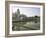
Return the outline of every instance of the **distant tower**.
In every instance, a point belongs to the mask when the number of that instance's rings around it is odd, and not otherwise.
[[[20,11],[21,10],[17,9],[17,20],[21,20],[20,19],[19,15],[20,17]]]
[[[20,10],[18,9],[17,9],[17,14],[21,15],[20,14]]]

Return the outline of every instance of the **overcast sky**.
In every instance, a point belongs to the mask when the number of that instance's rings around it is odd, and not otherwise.
[[[17,8],[18,9],[20,10],[20,14],[23,14],[29,17],[37,15],[38,16],[40,16],[40,8],[36,7],[24,7],[16,6],[12,6],[12,11],[13,13],[17,12]]]

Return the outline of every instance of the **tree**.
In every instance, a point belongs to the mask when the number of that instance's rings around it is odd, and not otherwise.
[[[37,18],[39,16],[34,16]]]

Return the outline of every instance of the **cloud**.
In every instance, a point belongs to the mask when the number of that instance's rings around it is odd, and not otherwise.
[[[13,5],[12,9],[14,14],[17,10],[18,8],[20,10],[20,14],[24,14],[29,17],[32,16],[36,16],[34,15],[40,16],[40,8],[36,7],[21,7],[17,6],[19,7],[15,6],[15,8]]]

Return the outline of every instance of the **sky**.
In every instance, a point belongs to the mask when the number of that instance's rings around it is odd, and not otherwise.
[[[12,6],[12,11],[13,13],[17,12],[17,8],[18,9],[20,10],[20,14],[23,14],[27,16],[27,17],[36,16],[34,15],[40,16],[40,8],[36,7],[26,7],[16,6]]]

